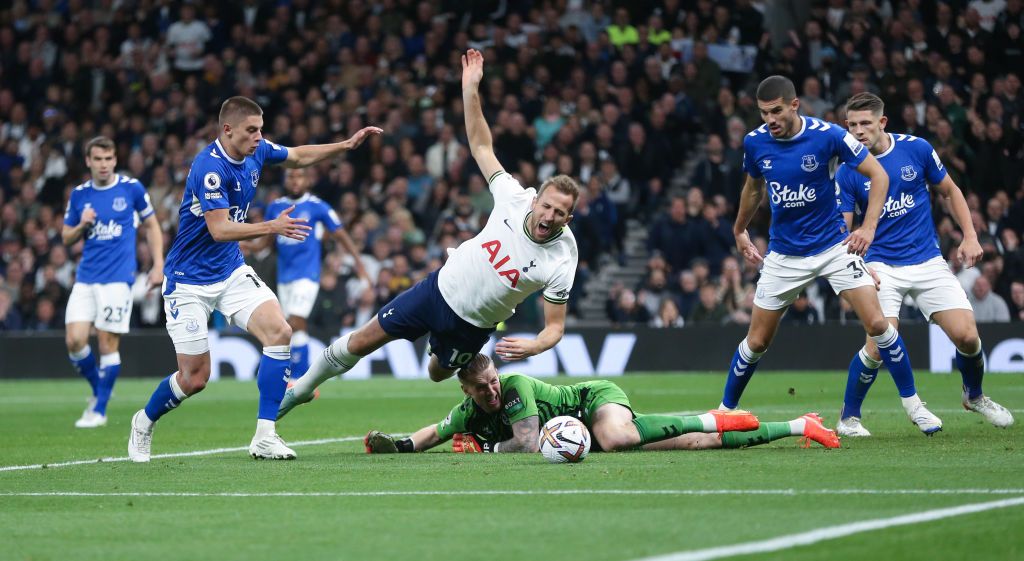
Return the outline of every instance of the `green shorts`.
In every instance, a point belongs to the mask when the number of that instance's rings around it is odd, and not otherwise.
[[[603,380],[586,383],[585,387],[581,389],[581,395],[582,407],[584,415],[583,422],[589,429],[592,425],[593,416],[600,407],[605,404],[610,403],[618,404],[624,406],[632,412],[632,408],[628,398],[622,389],[612,382]]]

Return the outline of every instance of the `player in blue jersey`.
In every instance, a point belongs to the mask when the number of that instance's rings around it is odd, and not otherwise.
[[[259,406],[256,432],[248,451],[253,458],[294,459],[295,454],[276,433],[275,418],[289,375],[291,329],[274,294],[243,260],[238,241],[279,234],[301,242],[312,228],[301,219],[292,217],[293,206],[283,210],[276,219],[256,224],[245,224],[248,208],[255,195],[262,168],[267,164],[281,164],[287,167],[306,167],[358,147],[369,135],[383,132],[375,127],[363,128],[345,142],[285,148],[262,138],[263,112],[259,105],[245,97],[231,97],[222,104],[219,116],[220,136],[197,155],[191,165],[180,210],[179,231],[167,256],[163,291],[168,330],[175,348],[179,370],[161,381],[145,407],[133,416],[128,447],[129,458],[137,462],[150,461],[153,424],[185,399],[203,389],[211,373],[207,328],[209,317],[214,309],[256,337],[264,347],[258,370]]]
[[[879,223],[876,238],[865,259],[881,280],[879,297],[884,315],[896,327],[904,297],[910,295],[928,320],[940,326],[957,347],[955,362],[962,375],[963,386],[962,403],[965,408],[979,413],[998,428],[1013,424],[1012,413],[983,394],[984,355],[972,308],[963,289],[942,256],[932,216],[929,187],[948,201],[953,216],[963,231],[963,238],[956,255],[966,268],[973,266],[983,255],[965,198],[945,169],[937,154],[926,140],[908,135],[887,133],[883,101],[875,94],[863,93],[851,97],[847,104],[847,125],[849,130],[880,162],[890,179],[887,197]],[[851,361],[843,408],[836,431],[842,436],[871,436],[861,422],[861,406],[877,374],[880,358],[875,342],[870,339]],[[852,227],[854,213],[867,207],[872,182],[844,164],[837,172],[836,181],[841,197],[841,209],[848,227]]]
[[[107,424],[106,409],[120,369],[119,336],[128,332],[132,309],[131,287],[136,278],[136,224],[141,220],[154,263],[148,277],[151,287],[159,286],[163,273],[163,244],[162,233],[145,188],[138,180],[115,173],[117,163],[114,142],[107,137],[97,137],[87,142],[84,152],[91,179],[72,191],[67,205],[62,233],[63,242],[69,246],[85,238],[82,256],[66,309],[66,342],[71,362],[91,386],[92,395],[82,415],[74,424],[79,428],[95,428]],[[96,326],[100,353],[99,365],[88,343],[91,324]]]
[[[864,224],[858,230],[849,232],[838,209],[834,183],[834,171],[841,162],[853,167],[880,186],[888,187],[888,178],[880,165],[863,145],[839,126],[798,114],[800,103],[791,80],[782,76],[772,76],[760,82],[756,97],[764,125],[747,134],[744,141],[744,169],[747,174],[734,227],[738,250],[751,265],[763,264],[757,286],[749,331],[732,358],[720,408],[736,409],[743,391],[772,340],[785,311],[805,287],[819,277],[827,278],[834,291],[849,303],[872,338],[883,351],[883,360],[899,384],[909,416],[925,431],[934,417],[925,409],[914,388],[910,360],[898,332],[883,317],[873,279],[862,258],[873,240],[885,194],[872,191]],[[765,194],[766,183],[772,216],[768,254],[762,258],[745,230]]]
[[[336,212],[325,202],[308,192],[310,184],[307,171],[303,167],[287,170],[285,177],[285,189],[288,195],[274,201],[267,209],[266,220],[273,220],[289,207],[294,207],[293,216],[304,219],[314,228],[312,236],[300,241],[282,235],[276,236],[278,272],[278,297],[284,314],[293,331],[291,342],[291,379],[295,380],[301,377],[309,367],[307,320],[318,294],[321,265],[321,240],[326,229],[354,259],[356,272],[367,285],[372,284],[362,263],[359,252],[345,230]]]

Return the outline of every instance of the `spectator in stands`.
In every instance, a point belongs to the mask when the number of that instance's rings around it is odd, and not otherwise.
[[[13,304],[12,298],[9,292],[5,290],[0,290],[0,331],[4,331],[19,330],[23,328],[21,315]]]
[[[1010,322],[1010,317],[1009,307],[1004,299],[992,291],[991,281],[983,274],[975,280],[969,295],[969,299],[974,310],[975,317],[979,323],[994,322]]]
[[[648,247],[650,251],[659,251],[673,271],[680,271],[688,268],[692,259],[700,253],[697,244],[697,234],[687,219],[687,209],[686,200],[681,197],[673,197],[667,212],[657,219],[650,229],[648,240]]]
[[[699,299],[697,304],[692,311],[687,321],[690,324],[716,324],[720,325],[726,323],[729,318],[729,313],[725,306],[718,298],[716,287],[710,284],[706,284],[699,289]]]
[[[1011,283],[1010,292],[1010,300],[1008,304],[1010,311],[1011,321],[1016,322],[1024,321],[1024,281],[1015,281]]]
[[[682,317],[689,317],[696,305],[699,297],[699,287],[696,276],[691,270],[684,270],[679,275],[679,281],[676,294],[676,298],[679,312]]]
[[[674,300],[670,299],[663,299],[660,303],[657,315],[650,322],[650,327],[661,328],[680,328],[684,326],[684,319],[680,314],[677,306]]]
[[[645,325],[650,321],[651,315],[648,311],[643,302],[638,301],[637,295],[630,289],[624,287],[619,294],[614,306],[613,306],[610,319],[613,325],[617,327],[630,327],[638,325]]]
[[[783,319],[788,323],[792,324],[809,325],[816,325],[822,322],[816,309],[811,305],[806,291],[802,291],[787,311]]]

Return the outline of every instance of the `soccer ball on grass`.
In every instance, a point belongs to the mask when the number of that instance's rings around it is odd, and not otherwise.
[[[539,441],[539,450],[550,463],[577,463],[583,461],[589,452],[591,444],[591,437],[588,429],[582,422],[575,418],[567,416],[561,416],[549,419],[540,430]]]

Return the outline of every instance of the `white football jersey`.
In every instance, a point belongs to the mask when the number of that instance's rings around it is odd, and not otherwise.
[[[478,235],[449,251],[449,256],[438,277],[439,290],[447,303],[461,318],[478,327],[492,328],[513,315],[516,307],[535,291],[542,290],[545,300],[559,304],[566,303],[573,283],[578,260],[577,242],[568,226],[543,243],[534,240],[525,226],[537,189],[525,188],[508,173],[501,171],[492,176],[488,184],[495,203],[486,225]]]

